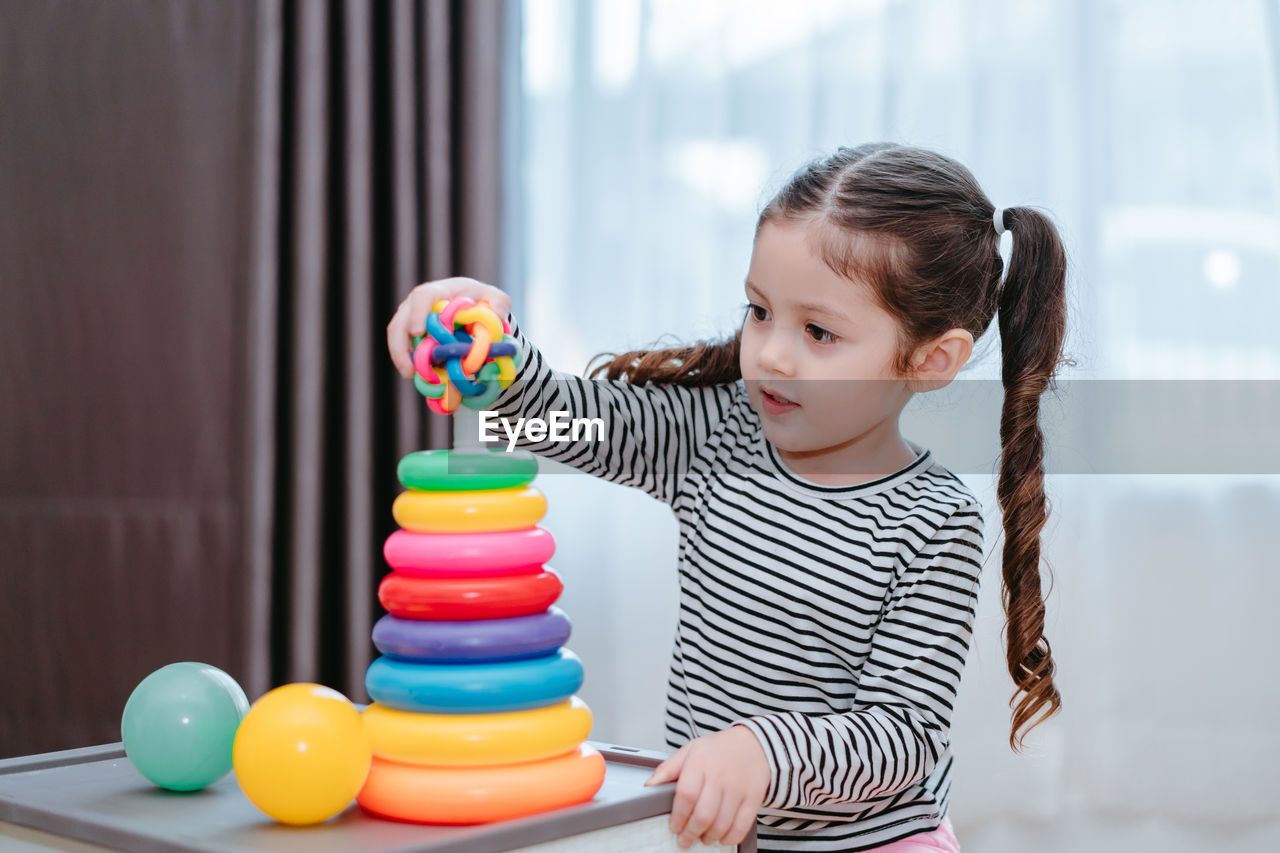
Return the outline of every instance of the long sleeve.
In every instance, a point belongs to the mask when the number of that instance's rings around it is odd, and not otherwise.
[[[486,410],[493,413],[489,435],[501,436],[502,447],[508,445],[507,426],[514,431],[518,419],[549,421],[553,413],[563,412],[565,427],[577,419],[601,421],[602,431],[583,430],[576,439],[553,441],[551,435],[534,442],[521,429],[514,445],[618,484],[635,487],[668,504],[673,502],[691,462],[724,417],[733,395],[730,384],[699,388],[652,384],[636,385],[624,380],[593,380],[553,370],[539,350],[527,338],[514,319],[510,318],[512,334],[522,349],[524,360],[515,380]],[[505,419],[506,426],[498,426],[498,418]]]
[[[896,794],[928,777],[948,748],[950,719],[972,633],[983,548],[983,523],[980,504],[969,504],[952,513],[908,564],[889,595],[849,711],[828,716],[792,712],[760,715],[737,721],[754,732],[764,747],[772,777],[763,808],[782,810],[800,810],[838,803],[863,802]]]

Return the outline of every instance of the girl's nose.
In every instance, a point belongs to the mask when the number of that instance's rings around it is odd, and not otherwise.
[[[764,371],[781,375],[789,375],[793,370],[793,360],[786,342],[781,335],[771,334],[764,337],[760,344],[757,357],[757,362],[760,368]]]

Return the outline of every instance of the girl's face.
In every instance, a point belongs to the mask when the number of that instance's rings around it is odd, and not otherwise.
[[[897,440],[897,416],[911,395],[904,380],[894,375],[892,365],[897,345],[897,327],[893,318],[875,303],[866,285],[855,283],[834,273],[811,248],[811,229],[802,223],[771,223],[762,226],[755,243],[746,283],[748,308],[741,339],[740,367],[751,403],[761,419],[766,437],[785,457],[790,454],[822,455],[825,450],[848,460],[843,450],[864,437],[863,445],[881,445],[888,440],[888,428]]]

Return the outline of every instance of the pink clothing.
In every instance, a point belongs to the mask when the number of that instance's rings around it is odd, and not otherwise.
[[[960,853],[960,846],[954,834],[952,825],[948,817],[944,817],[939,827],[933,831],[915,835],[871,849],[865,853]]]

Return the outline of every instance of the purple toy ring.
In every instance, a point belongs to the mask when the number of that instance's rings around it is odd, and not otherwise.
[[[545,611],[529,615],[507,618],[462,621],[410,620],[387,614],[376,623],[372,632],[373,642],[380,652],[388,657],[409,661],[439,663],[473,663],[518,660],[552,654],[567,641],[571,630],[570,620],[561,609],[551,606]]]

